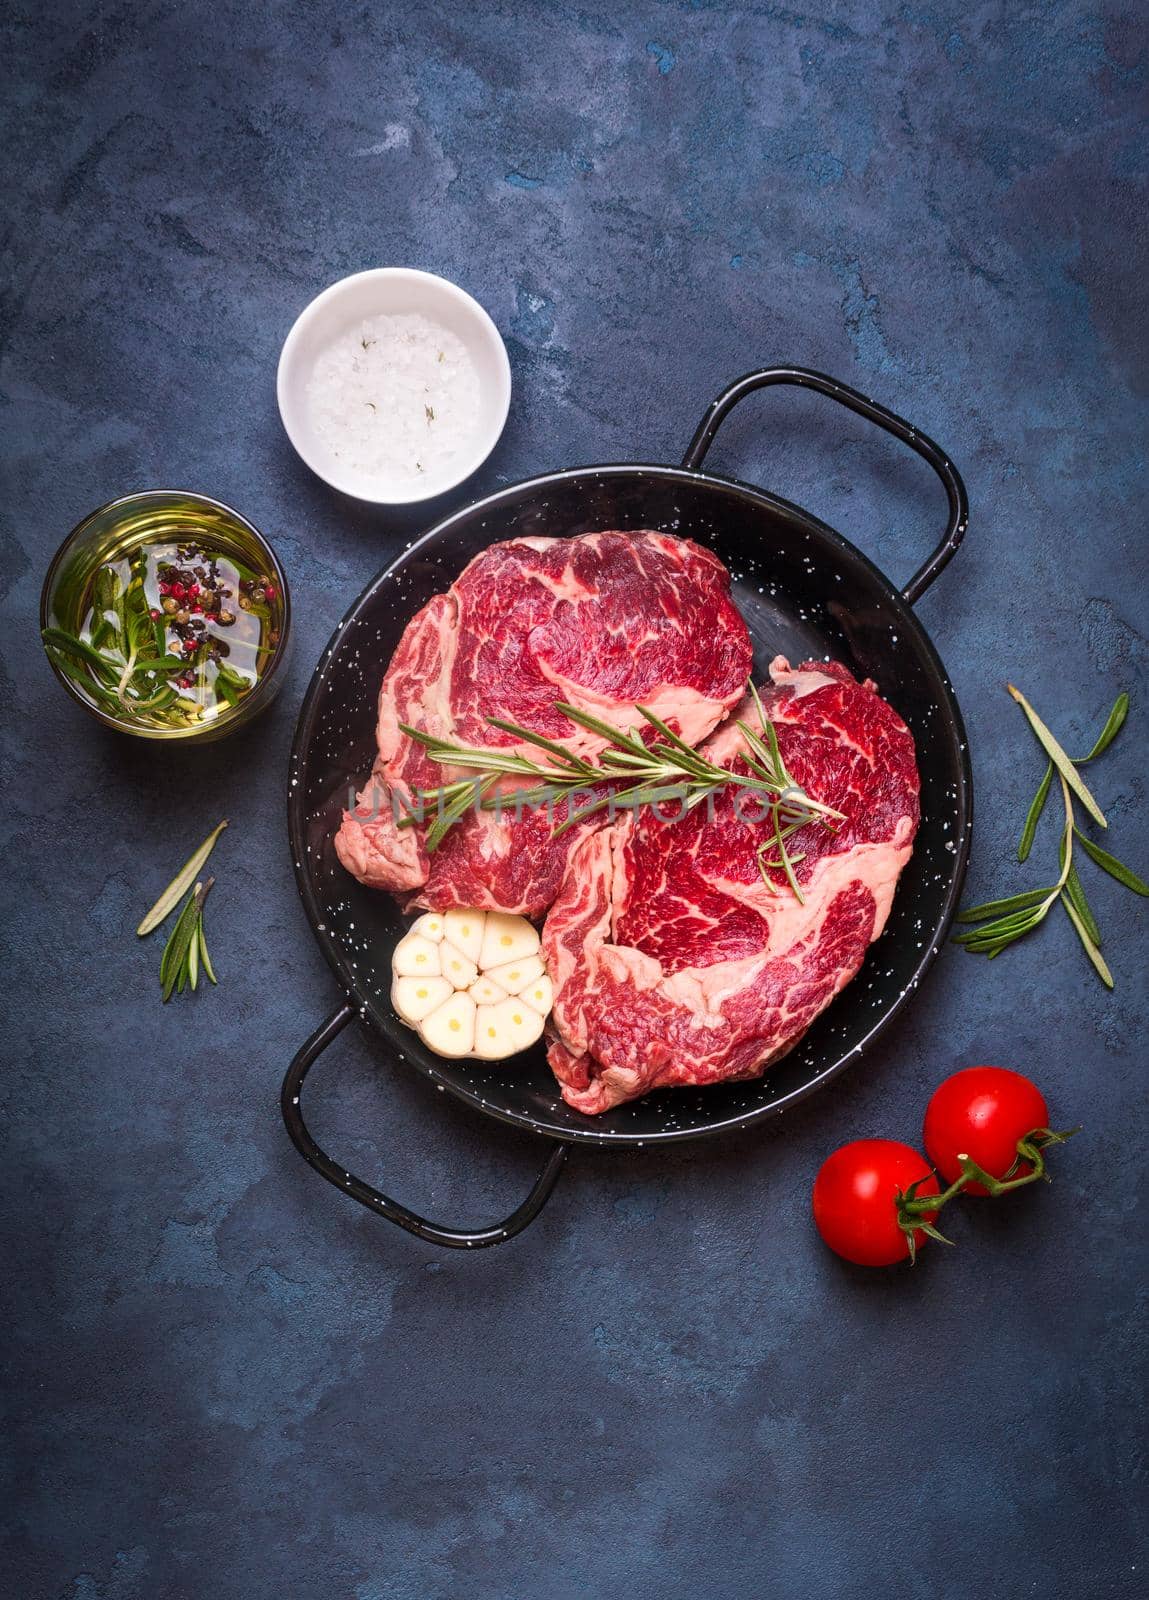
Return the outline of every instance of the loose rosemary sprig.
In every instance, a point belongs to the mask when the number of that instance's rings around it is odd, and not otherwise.
[[[182,993],[186,987],[197,989],[200,967],[214,985],[217,981],[207,949],[203,926],[203,906],[215,880],[210,878],[201,883],[197,883],[185,902],[166,944],[161,961],[160,980],[165,1005],[174,993]]]
[[[438,811],[425,839],[425,848],[432,853],[455,822],[473,807],[500,810],[510,803],[535,808],[578,799],[589,789],[604,788],[579,805],[570,807],[566,818],[553,829],[556,836],[608,805],[635,807],[679,800],[688,811],[728,784],[759,795],[771,834],[757,852],[760,872],[771,891],[770,871],[782,871],[798,900],[803,899],[794,870],[804,855],[789,852],[786,840],[811,823],[829,827],[844,820],[842,813],[808,795],[787,770],[779,748],[776,732],[751,684],[761,731],[740,720],[736,722],[746,747],[740,756],[748,771],[743,773],[713,764],[646,707],[634,708],[657,735],[649,743],[574,706],[560,701],[555,708],[571,722],[607,741],[595,762],[579,756],[558,741],[501,718],[486,718],[489,724],[545,752],[551,760],[544,765],[514,751],[456,744],[402,723],[399,727],[439,764],[474,769],[475,774],[422,794],[422,805]],[[497,789],[506,776],[535,781],[508,794]],[[416,814],[401,819],[400,827],[414,826],[420,819]]]
[[[1054,762],[1050,760],[1027,814],[1018,846],[1018,860],[1023,863],[1028,857],[1054,776]],[[1087,764],[1103,753],[1114,740],[1127,718],[1129,706],[1129,695],[1123,692],[1117,698],[1104,727],[1087,755],[1080,758],[1070,758],[1073,768]]]
[[[1119,732],[1128,714],[1128,694],[1119,695],[1101,732],[1087,756],[1073,760],[1068,755],[1020,691],[1008,684],[1008,692],[1021,707],[1048,759],[1048,766],[1028,811],[1018,848],[1018,859],[1023,862],[1028,858],[1047,798],[1056,775],[1063,797],[1064,821],[1059,847],[1059,872],[1055,884],[964,909],[956,920],[977,925],[955,937],[970,952],[993,958],[1041,924],[1054,904],[1060,901],[1095,971],[1108,988],[1114,988],[1113,976],[1100,950],[1101,931],[1085,893],[1074,859],[1075,842],[1104,871],[1138,895],[1149,896],[1149,885],[1128,867],[1088,838],[1077,824],[1074,809],[1075,797],[1098,824],[1107,828],[1108,822],[1077,769],[1104,752]]]
[[[195,851],[141,921],[136,930],[139,937],[146,936],[165,920],[172,909],[193,883],[214,847],[220,833],[228,827],[228,820],[224,819]]]
[[[206,943],[203,924],[203,907],[215,880],[212,876],[204,882],[195,881],[221,833],[228,825],[226,818],[212,832],[191,856],[139,924],[136,934],[141,937],[148,935],[165,920],[186,892],[187,896],[165,945],[161,960],[160,981],[165,1005],[174,993],[182,993],[185,987],[196,990],[201,970],[214,986],[217,980]]]

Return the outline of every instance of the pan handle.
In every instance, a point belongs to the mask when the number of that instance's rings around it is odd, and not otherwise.
[[[855,390],[819,372],[796,367],[777,367],[748,373],[731,384],[709,407],[688,447],[682,463],[686,469],[699,470],[719,427],[729,412],[742,398],[756,390],[778,384],[790,384],[820,392],[903,441],[931,465],[945,487],[949,508],[948,523],[942,541],[902,590],[905,600],[916,603],[948,563],[963,539],[968,521],[968,498],[962,479],[943,450],[934,441],[893,412]]]
[[[450,1248],[479,1248],[498,1244],[518,1234],[535,1219],[553,1190],[567,1155],[567,1144],[559,1142],[551,1152],[525,1201],[503,1221],[477,1230],[439,1225],[418,1215],[349,1172],[321,1149],[305,1124],[300,1103],[304,1080],[317,1058],[357,1014],[352,1006],[344,1004],[307,1039],[292,1061],[285,1075],[280,1100],[283,1119],[293,1143],[310,1165],[340,1191],[424,1241]]]

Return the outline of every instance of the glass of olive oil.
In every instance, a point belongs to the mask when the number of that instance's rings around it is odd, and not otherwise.
[[[58,679],[91,714],[107,725],[151,739],[213,739],[237,730],[268,705],[281,683],[289,636],[289,599],[285,576],[272,548],[249,522],[224,504],[193,493],[161,490],[130,495],[99,508],[77,526],[56,555],[45,579],[41,600],[41,628],[47,654]]]

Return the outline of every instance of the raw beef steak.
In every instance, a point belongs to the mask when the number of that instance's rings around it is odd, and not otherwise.
[[[543,951],[555,989],[549,1058],[568,1104],[593,1115],[659,1087],[700,1085],[755,1076],[796,1044],[815,1018],[856,973],[871,942],[884,928],[899,874],[910,856],[919,816],[919,784],[911,733],[870,682],[859,684],[840,665],[808,662],[794,670],[779,656],[761,696],[791,776],[813,797],[845,813],[837,832],[811,824],[788,839],[805,904],[798,902],[780,871],[765,883],[755,850],[770,835],[766,824],[739,818],[733,786],[678,821],[661,821],[647,810],[579,840],[544,929]],[[735,768],[744,746],[735,718],[758,725],[750,698],[702,748],[718,764]]]
[[[398,828],[392,805],[464,774],[432,762],[399,728],[400,721],[454,742],[514,748],[538,760],[540,751],[488,725],[488,715],[514,721],[589,756],[602,748],[601,738],[575,726],[554,709],[563,699],[622,728],[644,726],[634,707],[638,701],[669,721],[692,744],[713,730],[743,694],[753,655],[747,629],[730,598],[728,572],[715,556],[693,542],[650,531],[592,533],[569,539],[523,538],[495,545],[473,560],[447,592],[432,599],[411,621],[392,659],[379,696],[376,766],[353,811],[346,812],[335,842],[339,858],[352,874],[369,885],[409,895],[411,904],[440,910],[464,904],[532,915],[546,910],[557,893],[569,853],[579,838],[603,826],[598,816],[554,840],[551,821],[542,813],[469,814],[454,826],[432,856],[424,848],[424,828]]]

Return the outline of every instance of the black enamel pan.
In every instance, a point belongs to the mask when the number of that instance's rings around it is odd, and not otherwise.
[[[920,431],[859,393],[814,371],[781,367],[747,374],[710,406],[679,467],[623,463],[554,473],[514,485],[448,517],[402,554],[367,588],[343,619],[319,664],[302,707],[292,753],[289,824],[298,885],[308,919],[344,994],[343,1002],[301,1048],[283,1081],[282,1110],[292,1140],[311,1166],[351,1197],[426,1240],[454,1247],[483,1247],[511,1237],[533,1220],[550,1194],[571,1144],[635,1145],[716,1135],[774,1115],[819,1088],[861,1056],[911,999],[945,938],[957,905],[968,853],[972,808],[970,767],[961,715],[942,663],[912,608],[955,553],[968,522],[965,486],[943,451]],[[757,680],[780,651],[793,661],[830,655],[860,678],[871,677],[910,726],[916,741],[921,778],[921,826],[886,928],[859,974],[792,1051],[761,1079],[693,1091],[663,1091],[592,1118],[563,1103],[541,1049],[500,1066],[437,1058],[396,1018],[389,1003],[390,953],[405,924],[394,899],[354,882],[336,860],[332,844],[342,808],[373,762],[375,697],[387,663],[410,617],[489,543],[523,535],[565,536],[604,529],[650,528],[682,534],[712,548],[732,572],[734,595],[753,637]],[[318,1056],[357,1014],[381,1036],[391,1056],[484,1113],[544,1138],[552,1145],[531,1194],[510,1217],[487,1228],[459,1229],[428,1222],[357,1177],[319,1148],[306,1127],[299,1102],[305,1077]],[[757,389],[782,382],[816,390],[902,440],[933,466],[948,494],[948,526],[934,551],[901,592],[845,538],[805,511],[762,490],[699,470],[718,428],[735,403]]]

